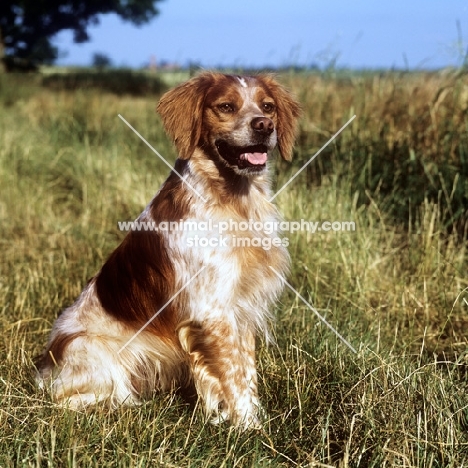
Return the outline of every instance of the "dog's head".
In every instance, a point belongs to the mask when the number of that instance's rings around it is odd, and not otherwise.
[[[297,120],[300,113],[300,106],[285,89],[268,75],[250,76],[241,77],[216,73],[204,73],[165,93],[159,102],[158,109],[167,132],[174,140],[181,159],[189,159],[197,147],[202,148],[204,152],[217,159],[240,174],[249,175],[262,172],[265,168],[269,153],[277,145],[281,155],[286,160],[291,160]]]

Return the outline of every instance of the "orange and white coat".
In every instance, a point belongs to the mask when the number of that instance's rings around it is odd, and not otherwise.
[[[258,246],[214,245],[194,246],[189,239],[193,232],[181,230],[130,231],[72,306],[63,311],[54,324],[47,347],[38,363],[38,379],[41,385],[49,388],[56,401],[75,408],[105,400],[113,405],[136,403],[158,391],[194,386],[207,414],[214,422],[226,420],[242,428],[257,427],[259,423],[259,407],[255,358],[255,338],[258,333],[268,336],[271,317],[270,309],[282,290],[282,281],[270,267],[283,275],[287,273],[289,260],[286,248],[278,241],[269,250]],[[166,131],[173,138],[179,154],[174,170],[137,220],[143,222],[211,221],[212,225],[229,220],[237,222],[252,220],[262,223],[280,220],[276,207],[267,200],[272,196],[268,171],[268,159],[276,145],[283,159],[291,160],[299,107],[291,95],[270,76],[233,76],[216,73],[204,73],[165,93],[158,106]],[[267,236],[279,240],[279,232],[231,231],[223,232],[224,238]],[[219,237],[219,232],[212,231],[203,235]]]

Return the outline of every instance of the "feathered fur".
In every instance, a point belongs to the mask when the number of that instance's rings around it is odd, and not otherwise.
[[[240,230],[232,227],[225,232],[196,232],[184,230],[131,231],[87,286],[74,304],[65,310],[55,322],[46,348],[38,364],[38,378],[41,385],[47,385],[57,401],[75,408],[105,400],[113,404],[137,403],[157,391],[194,385],[208,415],[216,421],[228,419],[235,425],[246,428],[257,426],[259,405],[255,361],[255,337],[258,332],[267,335],[271,316],[269,311],[282,289],[282,283],[269,266],[284,274],[288,268],[289,257],[278,232],[269,233]],[[166,130],[175,143],[179,154],[174,170],[137,220],[152,223],[187,221],[219,223],[255,220],[262,223],[279,220],[277,209],[267,200],[271,192],[266,160],[276,145],[285,160],[291,159],[299,106],[285,89],[269,76],[242,77],[211,73],[204,73],[166,93],[157,106]],[[253,238],[266,239],[274,244],[269,249],[261,247]],[[193,245],[195,235],[204,236],[208,245]],[[238,238],[244,238],[243,245],[233,245]]]

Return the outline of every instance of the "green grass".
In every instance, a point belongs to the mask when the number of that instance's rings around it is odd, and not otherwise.
[[[468,467],[468,307],[462,299],[468,296],[466,225],[467,175],[466,153],[468,146],[466,76],[435,75],[388,74],[325,79],[317,75],[287,75],[279,77],[295,91],[305,110],[293,166],[277,160],[274,183],[279,187],[354,113],[357,119],[276,200],[286,219],[355,221],[356,232],[298,233],[289,235],[292,269],[288,280],[359,352],[355,355],[288,289],[277,306],[276,345],[260,346],[258,361],[261,399],[268,415],[263,431],[242,433],[205,424],[200,409],[189,406],[179,396],[161,395],[139,407],[109,411],[102,406],[84,413],[58,409],[35,385],[31,373],[33,357],[41,352],[56,315],[74,300],[122,237],[116,221],[135,219],[166,177],[169,170],[116,115],[121,114],[167,158],[174,161],[175,153],[154,111],[158,95],[122,96],[94,88],[70,90],[44,88],[41,77],[0,77],[0,466],[244,467],[297,466],[388,467]]]

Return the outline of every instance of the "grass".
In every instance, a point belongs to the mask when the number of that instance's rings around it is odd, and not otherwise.
[[[156,95],[117,94],[97,89],[48,87],[39,76],[0,78],[0,466],[244,467],[283,466],[400,467],[468,467],[468,408],[467,375],[468,296],[466,224],[468,123],[468,80],[463,74],[387,74],[336,76],[286,74],[279,78],[294,90],[305,108],[293,166],[277,160],[274,183],[279,187],[355,113],[358,118],[276,200],[286,219],[355,221],[356,232],[296,233],[289,236],[292,270],[288,280],[359,352],[354,354],[324,326],[293,292],[286,289],[277,308],[276,345],[259,348],[258,362],[261,398],[269,415],[263,431],[242,433],[205,424],[198,408],[193,409],[176,395],[161,395],[139,407],[108,411],[104,406],[84,413],[56,409],[47,395],[37,389],[31,376],[32,358],[42,350],[56,314],[72,302],[122,237],[116,221],[134,219],[167,176],[167,167],[116,117],[120,113],[169,160],[176,156],[155,114]]]

